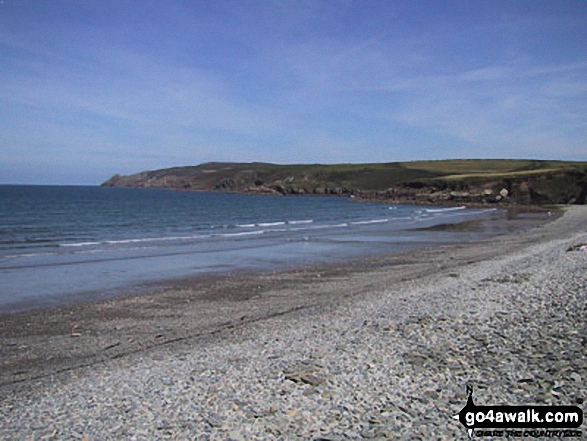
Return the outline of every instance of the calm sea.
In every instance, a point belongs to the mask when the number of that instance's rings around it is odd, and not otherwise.
[[[416,228],[489,216],[495,211],[460,207],[439,208],[373,203],[358,203],[349,198],[319,197],[287,197],[217,193],[181,192],[152,189],[125,189],[73,186],[0,186],[0,311],[9,312],[60,305],[91,298],[99,298],[137,291],[154,282],[196,275],[241,270],[250,271],[281,270],[314,263],[334,261],[410,249],[432,244],[466,240],[463,234],[414,230]]]

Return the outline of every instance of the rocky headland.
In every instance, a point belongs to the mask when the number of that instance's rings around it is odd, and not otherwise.
[[[448,160],[444,161],[421,161],[402,163],[321,165],[280,165],[261,163],[208,163],[197,166],[148,171],[126,176],[115,175],[101,185],[108,187],[165,188],[174,190],[223,191],[258,194],[293,195],[333,195],[353,197],[361,199],[424,204],[492,204],[509,205],[584,204],[587,198],[587,163],[551,161],[507,160]]]

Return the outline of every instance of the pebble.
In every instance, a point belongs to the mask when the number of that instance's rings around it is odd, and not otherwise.
[[[587,233],[571,230],[564,236],[531,245],[521,251],[459,268],[458,275],[435,273],[417,280],[374,290],[360,299],[350,299],[327,311],[276,317],[247,325],[247,331],[234,330],[234,338],[195,346],[185,353],[144,353],[77,370],[77,377],[43,379],[18,395],[2,395],[0,401],[1,439],[148,439],[298,440],[399,439],[466,439],[466,430],[452,418],[466,403],[466,384],[473,386],[476,405],[580,404],[587,395],[587,354],[585,350],[587,274],[587,253],[565,252],[577,244],[587,243]],[[556,228],[551,224],[541,228]]]

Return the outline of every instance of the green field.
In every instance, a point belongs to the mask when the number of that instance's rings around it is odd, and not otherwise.
[[[586,171],[587,162],[540,161],[532,160],[492,160],[458,160],[379,163],[373,164],[291,165],[253,164],[247,166],[241,163],[224,169],[236,178],[253,174],[261,181],[265,183],[279,184],[304,188],[326,187],[339,188],[354,188],[366,190],[383,190],[407,182],[420,182],[425,183],[443,180],[454,182],[476,182],[496,179],[521,178],[529,176],[572,171]]]
[[[196,166],[181,167],[143,172],[127,176],[116,175],[102,185],[120,187],[146,187],[209,191],[213,190],[245,192],[262,192],[332,194],[385,192],[391,189],[412,188],[427,188],[431,191],[472,190],[506,188],[517,191],[517,201],[535,200],[553,203],[557,201],[584,200],[587,192],[587,162],[551,161],[507,159],[457,159],[451,160],[354,164],[305,164],[283,165],[263,163],[207,163]]]

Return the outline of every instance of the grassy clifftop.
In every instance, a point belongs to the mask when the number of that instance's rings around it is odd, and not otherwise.
[[[264,163],[208,163],[195,166],[148,171],[126,176],[116,175],[101,185],[115,187],[142,187],[210,191],[216,190],[255,193],[300,194],[344,194],[411,202],[497,202],[538,203],[584,203],[587,196],[587,162],[579,162],[493,159],[489,160],[454,160],[356,164],[338,164],[328,165],[316,164],[280,165]]]

